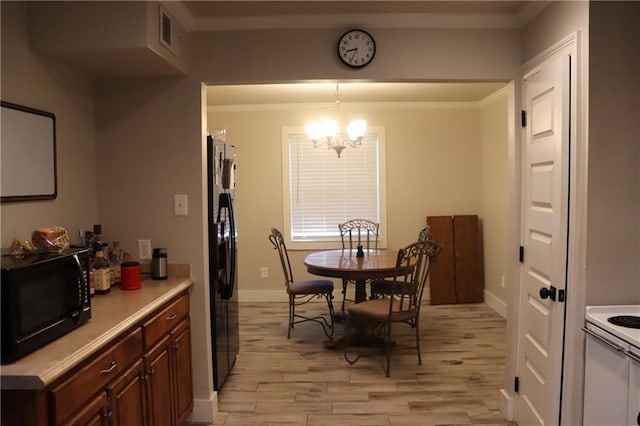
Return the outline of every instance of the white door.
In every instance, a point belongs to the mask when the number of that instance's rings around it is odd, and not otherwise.
[[[522,170],[523,186],[523,219],[522,240],[524,257],[520,277],[518,352],[517,372],[519,383],[519,390],[517,402],[517,421],[519,425],[545,425],[558,424],[559,420],[565,304],[561,301],[566,285],[569,169],[570,71],[570,55],[560,55],[548,60],[524,79],[524,97],[527,122],[524,129],[524,162]]]

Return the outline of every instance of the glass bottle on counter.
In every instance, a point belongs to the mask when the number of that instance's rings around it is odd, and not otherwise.
[[[105,258],[104,252],[102,250],[98,250],[95,254],[95,258],[92,264],[91,269],[93,270],[95,287],[95,292],[99,294],[103,294],[109,292],[111,287],[111,275],[110,271],[109,266]]]
[[[117,284],[121,282],[121,265],[124,259],[124,251],[121,249],[119,241],[114,241],[109,258],[110,264],[113,266],[115,278],[115,283]]]
[[[91,245],[92,243],[92,248],[94,255],[95,256],[99,250],[102,250],[102,230],[101,225],[97,224],[94,224],[93,227],[92,240]]]

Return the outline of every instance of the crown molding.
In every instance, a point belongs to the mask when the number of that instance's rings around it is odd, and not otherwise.
[[[516,13],[376,13],[354,14],[311,14],[281,15],[197,17],[180,1],[162,1],[161,3],[178,21],[187,31],[194,32],[262,30],[289,29],[312,29],[343,28],[355,25],[365,26],[369,28],[405,28],[409,29],[430,28],[508,29],[517,29],[521,27],[534,17],[552,1],[547,0],[529,2]]]

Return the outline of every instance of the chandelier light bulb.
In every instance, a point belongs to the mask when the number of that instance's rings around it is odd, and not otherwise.
[[[350,123],[347,128],[348,138],[353,141],[361,141],[364,136],[366,132],[367,124],[366,120],[359,119],[361,120],[355,120]]]
[[[337,119],[326,119],[320,122],[314,122],[307,124],[306,128],[308,137],[316,148],[325,143],[329,149],[334,149],[339,157],[341,153],[347,145],[354,148],[362,144],[362,140],[366,133],[367,125],[367,121],[361,119],[352,121],[347,127],[347,139],[341,139],[339,133],[339,85],[336,83],[336,115]]]
[[[337,134],[338,126],[336,120],[326,119],[320,123],[322,135],[328,143],[332,140],[336,138]]]

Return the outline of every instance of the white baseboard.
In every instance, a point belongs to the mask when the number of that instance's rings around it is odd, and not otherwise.
[[[213,391],[210,395],[208,399],[194,399],[194,407],[188,421],[194,423],[199,423],[212,424],[218,411],[218,407],[217,392]]]
[[[502,387],[500,390],[500,395],[499,408],[501,412],[505,417],[506,421],[514,421],[514,408],[513,406],[514,402],[513,397],[506,392]]]
[[[506,319],[507,317],[507,304],[497,297],[491,293],[484,289],[484,302],[501,316]]]
[[[288,303],[288,297],[285,289],[284,288],[280,290],[241,290],[238,295],[240,303],[268,302],[277,302]],[[484,297],[485,303],[504,318],[506,318],[507,312],[507,305],[501,300],[496,297],[491,293],[485,290],[484,293]],[[423,303],[429,304],[429,298],[428,287],[425,291]],[[323,299],[319,299],[318,300],[314,300],[311,302],[325,303]],[[337,296],[342,297],[339,293]],[[334,303],[337,301],[334,298]]]
[[[239,302],[281,302],[288,303],[288,296],[285,288],[277,290],[241,290],[238,294]]]

